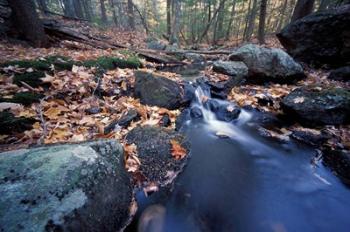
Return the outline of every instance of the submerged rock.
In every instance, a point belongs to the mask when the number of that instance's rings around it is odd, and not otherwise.
[[[350,80],[350,66],[346,66],[346,67],[339,68],[331,71],[328,77],[328,79],[334,80],[337,81],[349,82]]]
[[[148,181],[158,183],[162,185],[168,184],[172,176],[182,170],[186,160],[186,158],[177,161],[171,154],[172,147],[170,141],[175,140],[185,148],[188,150],[188,145],[182,135],[177,132],[163,128],[148,126],[145,127],[138,127],[129,132],[126,137],[126,141],[131,144],[136,144],[137,148],[138,157],[141,163],[140,170],[142,174],[146,177]]]
[[[285,113],[290,118],[294,118],[299,119],[301,123],[313,125],[319,125],[328,124],[333,125],[347,123],[350,121],[350,91],[342,88],[327,88],[323,89],[320,87],[311,88],[303,87],[294,90],[283,99],[281,103],[281,106]]]
[[[125,226],[129,218],[129,207],[133,198],[133,192],[131,184],[131,179],[124,169],[122,145],[113,140],[102,140],[77,144],[57,145],[0,153],[0,231],[119,231]]]
[[[237,77],[244,77],[248,75],[248,68],[243,62],[227,61],[217,61],[213,63],[213,70],[216,72],[232,76]]]
[[[332,150],[330,147],[323,149],[322,154],[323,152],[323,162],[333,170],[346,184],[350,185],[350,152],[346,150]]]
[[[306,63],[320,66],[325,64],[338,67],[349,64],[350,58],[350,5],[345,5],[334,9],[334,8],[324,11],[315,12],[286,26],[277,36],[281,43],[293,57]]]
[[[180,131],[182,127],[183,127],[185,123],[191,119],[190,113],[190,109],[186,109],[188,108],[185,109],[181,112],[179,116],[177,116],[175,123],[175,129],[176,131]]]
[[[145,104],[155,106],[163,107],[171,110],[179,108],[183,103],[183,91],[180,85],[176,82],[166,78],[162,76],[151,73],[140,71],[135,73],[136,80],[135,81],[135,96],[139,97],[142,104]]]
[[[302,78],[305,77],[302,66],[294,61],[287,53],[280,49],[274,48],[268,48],[262,47],[252,44],[248,44],[241,47],[232,53],[229,58],[233,61],[243,61],[248,68],[248,76],[247,81],[259,83],[270,82],[284,83],[293,82]]]

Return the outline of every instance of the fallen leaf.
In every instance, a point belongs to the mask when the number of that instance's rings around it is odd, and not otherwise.
[[[174,140],[170,140],[171,146],[172,144],[171,152],[172,156],[177,160],[180,160],[184,158],[187,154],[187,153],[186,149],[181,146],[178,141]]]

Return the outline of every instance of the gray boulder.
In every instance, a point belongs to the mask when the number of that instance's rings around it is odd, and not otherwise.
[[[205,60],[204,56],[200,54],[194,53],[185,53],[184,56],[184,58],[193,62],[204,62]]]
[[[316,12],[293,22],[286,26],[277,36],[281,43],[293,57],[306,63],[319,66],[328,65],[338,67],[349,65],[350,59],[350,5],[346,5],[336,8],[332,8],[328,10]]]
[[[155,182],[164,185],[171,183],[175,174],[180,172],[185,164],[186,158],[177,161],[172,155],[171,152],[172,147],[170,141],[175,140],[180,144],[189,152],[189,147],[184,138],[180,133],[168,129],[149,126],[144,127],[137,127],[128,133],[125,140],[130,144],[135,143],[137,146],[137,151],[141,164],[140,169],[141,173],[145,176],[148,181]]]
[[[76,144],[47,146],[0,153],[0,231],[117,231],[123,228],[129,219],[129,207],[133,198],[133,191],[130,178],[124,169],[122,145],[113,140],[103,140]]]
[[[157,50],[165,50],[167,46],[166,44],[160,41],[154,40],[150,40],[152,41],[147,42],[147,47],[148,49]]]
[[[328,79],[339,81],[348,82],[350,82],[350,66],[345,66],[347,67],[342,67],[331,71],[328,77]]]
[[[213,63],[213,70],[216,72],[236,77],[246,77],[248,74],[248,68],[243,62],[227,61],[217,61]]]
[[[149,105],[163,107],[171,110],[179,108],[183,102],[183,91],[181,87],[178,83],[167,78],[162,76],[151,73],[141,71],[137,71],[135,74],[136,79],[135,82],[135,96],[140,98],[141,103]]]
[[[333,125],[347,123],[350,121],[350,91],[346,89],[340,88],[302,87],[294,90],[283,99],[281,103],[281,106],[287,116],[293,119],[299,119],[300,123],[312,125],[322,125],[326,124]]]
[[[284,83],[293,82],[302,78],[305,77],[302,66],[294,61],[287,53],[280,49],[274,48],[268,48],[262,47],[252,44],[248,44],[241,47],[232,53],[229,57],[230,60],[235,61],[241,61],[245,63],[248,68],[248,77],[247,81],[259,83],[271,82]]]

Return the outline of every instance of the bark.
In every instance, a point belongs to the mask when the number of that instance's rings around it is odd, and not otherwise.
[[[259,21],[258,38],[260,44],[264,44],[265,42],[265,26],[266,14],[267,0],[261,0],[260,11]]]
[[[167,24],[167,35],[170,39],[171,33],[171,10],[172,0],[167,0],[166,4],[166,8]]]
[[[85,18],[89,21],[93,20],[92,19],[92,15],[93,15],[92,11],[91,0],[82,0],[82,5],[84,10],[85,16]]]
[[[107,17],[106,13],[105,0],[100,0],[101,17],[102,22],[105,26],[107,23]]]
[[[81,0],[75,0],[73,1],[74,5],[74,8],[76,17],[79,18],[83,19],[84,18],[84,14],[83,13]]]
[[[288,2],[288,0],[285,0],[282,6],[281,12],[280,16],[278,20],[278,25],[276,31],[279,32],[280,32],[283,26],[284,26],[285,16],[286,18],[285,13],[287,8]]]
[[[173,19],[172,27],[172,31],[170,39],[170,44],[178,44],[179,40],[178,38],[180,30],[180,26],[181,8],[181,0],[173,0],[173,8],[174,12]]]
[[[44,29],[42,24],[35,9],[34,1],[30,0],[10,0],[9,4],[13,12],[12,16],[16,26],[17,31],[35,47],[44,47],[48,46],[48,39],[45,34]]]
[[[135,26],[134,11],[134,5],[132,1],[133,0],[128,0],[127,3],[128,20],[129,28],[131,30],[135,30]]]
[[[119,27],[118,16],[117,18],[116,12],[116,8],[114,2],[114,0],[109,0],[110,5],[112,9],[113,21],[116,27]]]
[[[75,18],[76,16],[74,8],[73,0],[63,0],[63,8],[64,6],[63,10],[65,15],[69,17]]]
[[[37,2],[39,9],[42,13],[46,15],[46,13],[48,10],[47,4],[46,0],[37,0]]]
[[[292,17],[291,22],[295,21],[308,15],[312,12],[315,0],[298,0],[294,9],[294,11]]]
[[[221,4],[221,3],[219,4],[223,6],[219,10],[215,25],[214,29],[213,44],[216,44],[217,41],[222,38],[223,24],[224,15],[225,3]],[[220,0],[222,1],[224,0]]]
[[[255,25],[255,21],[257,13],[258,6],[257,5],[257,0],[253,0],[253,4],[249,18],[248,25],[246,32],[245,38],[244,39],[245,41],[249,41],[250,40],[254,30]]]
[[[233,0],[231,12],[230,18],[226,33],[225,39],[228,40],[230,36],[230,34],[232,27],[235,15],[236,0]]]

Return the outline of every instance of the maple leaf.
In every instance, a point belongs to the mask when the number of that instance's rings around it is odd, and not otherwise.
[[[172,157],[176,159],[176,160],[180,160],[184,158],[187,154],[187,153],[186,149],[181,146],[178,141],[174,140],[170,140],[171,146],[172,146],[171,151]]]

